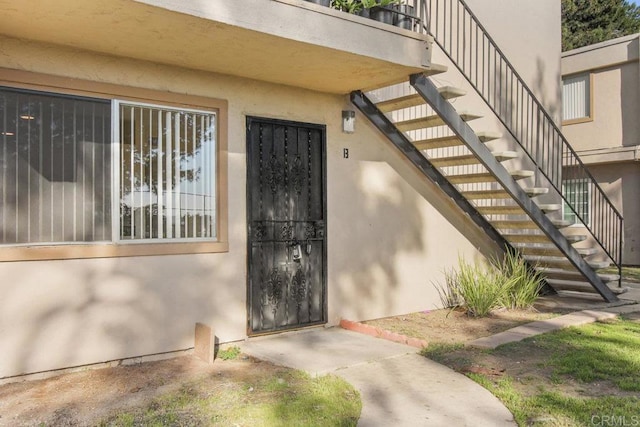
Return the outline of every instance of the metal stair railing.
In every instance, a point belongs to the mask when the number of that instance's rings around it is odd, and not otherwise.
[[[432,36],[437,44],[482,98],[535,165],[537,169],[561,196],[573,213],[584,225],[620,271],[622,259],[623,218],[565,138],[554,121],[467,5],[463,0],[420,0],[416,8],[426,31]],[[588,213],[584,208],[584,192],[568,192],[562,187],[563,179],[582,183],[590,196],[591,208]]]

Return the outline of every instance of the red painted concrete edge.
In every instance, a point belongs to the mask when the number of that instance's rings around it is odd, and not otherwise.
[[[383,339],[421,349],[428,346],[427,341],[409,337],[369,325],[358,322],[342,319],[340,322],[340,326],[344,329],[374,337]]]

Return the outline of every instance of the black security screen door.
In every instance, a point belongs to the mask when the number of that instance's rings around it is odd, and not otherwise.
[[[248,322],[248,334],[257,334],[318,324],[326,322],[326,250],[325,195],[325,128],[321,126],[256,118],[247,118],[247,146],[248,248]]]

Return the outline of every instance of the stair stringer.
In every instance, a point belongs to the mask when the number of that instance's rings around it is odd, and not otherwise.
[[[441,96],[436,87],[427,77],[422,74],[411,75],[410,82],[413,87],[442,119],[446,124],[465,144],[469,150],[473,153],[538,227],[556,246],[569,261],[607,302],[616,302],[618,298],[599,277],[567,239],[544,213],[515,181],[501,163],[494,157],[490,151],[479,139],[472,129],[460,116],[449,102]]]

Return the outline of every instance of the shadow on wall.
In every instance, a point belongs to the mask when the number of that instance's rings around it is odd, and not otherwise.
[[[24,263],[10,263],[2,266],[2,285],[1,318],[3,346],[12,351],[6,352],[0,365],[0,377],[75,366],[189,348],[193,346],[193,330],[196,320],[231,328],[244,318],[244,289],[238,289],[237,283],[238,271],[242,271],[243,265],[234,265],[233,261],[223,262],[222,255],[200,255],[60,261],[45,262],[27,276]],[[15,277],[21,277],[17,287]]]
[[[359,147],[351,146],[352,158],[328,163],[330,228],[329,253],[329,311],[353,320],[361,320],[400,314],[423,309],[431,309],[441,304],[433,282],[441,279],[444,270],[456,264],[460,255],[475,253],[474,247],[491,256],[495,248],[444,193],[410,164],[398,150],[362,115],[358,115],[357,122],[365,143]]]
[[[438,304],[439,300],[431,282],[442,278],[442,270],[456,264],[460,248],[469,243],[487,256],[495,255],[497,248],[461,211],[441,190],[414,168],[394,146],[372,126],[364,116],[358,115],[358,123],[379,137],[370,139],[359,162],[329,173],[329,181],[338,179],[346,183],[357,183],[357,190],[348,191],[345,186],[330,188],[331,211],[336,218],[330,218],[331,235],[339,237],[329,241],[330,251],[329,267],[331,276],[339,281],[330,287],[330,301],[336,301],[340,307],[350,306],[354,317],[364,319],[402,313],[401,294],[414,295],[413,307],[427,308],[427,304]],[[558,93],[554,100],[545,99],[545,69],[543,60],[537,59],[537,71],[532,90],[541,97],[540,102],[549,109],[550,116],[555,119],[560,110]],[[520,159],[504,164],[509,169],[536,169],[522,150],[512,141],[513,148],[521,154]],[[500,104],[508,114],[515,114],[518,108],[509,91],[498,92]],[[559,195],[550,194],[539,198],[538,203],[557,202]],[[544,177],[537,176],[536,185],[551,186]],[[377,140],[383,141],[374,149],[370,146]],[[505,139],[509,139],[507,129],[501,129]],[[476,92],[470,91],[466,97],[477,97]],[[408,277],[407,270],[414,273],[413,281]],[[485,114],[491,115],[490,109],[484,107]],[[506,143],[497,141],[497,145]]]

